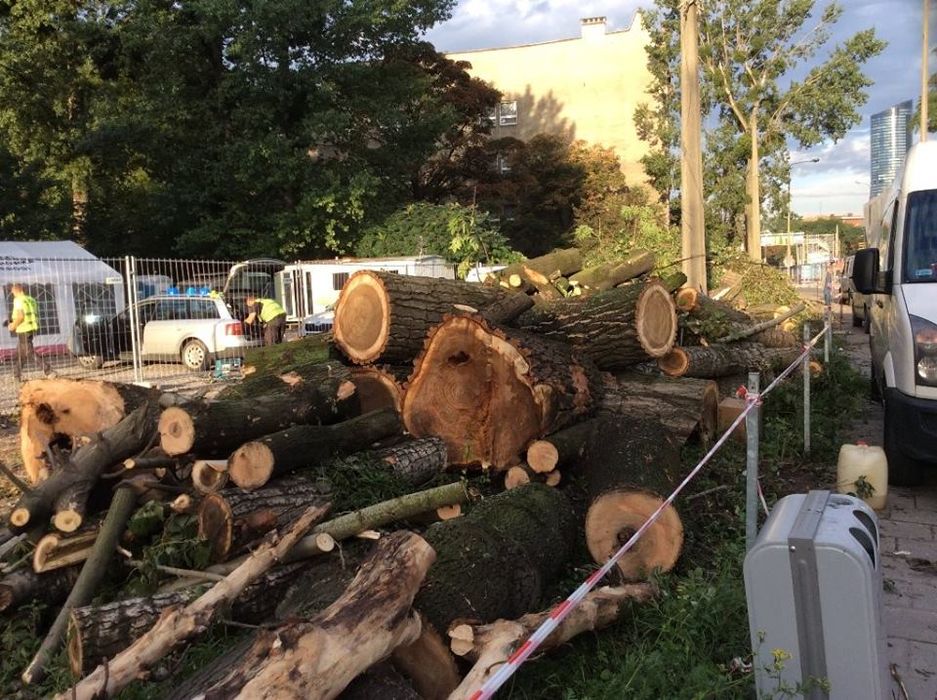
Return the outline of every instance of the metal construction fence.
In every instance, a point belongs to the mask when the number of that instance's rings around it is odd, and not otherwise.
[[[240,323],[244,311],[237,303],[220,296],[235,261],[121,257],[100,258],[88,257],[64,258],[0,257],[0,280],[5,300],[4,322],[11,318],[13,309],[12,285],[18,282],[37,303],[39,328],[33,338],[33,347],[58,376],[144,382],[177,389],[204,384],[216,375],[215,359],[241,357],[245,348],[260,344],[260,338]],[[18,337],[5,326],[0,331],[0,413],[12,413],[17,406],[20,383],[16,379]],[[275,282],[271,274],[246,271],[239,290],[272,295]],[[44,376],[42,364],[33,358],[25,362],[21,373],[23,382]]]

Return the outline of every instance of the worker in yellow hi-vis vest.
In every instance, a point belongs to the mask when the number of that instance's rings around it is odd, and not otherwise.
[[[258,297],[251,295],[245,300],[250,313],[245,320],[246,325],[252,324],[258,317],[264,326],[264,345],[269,346],[282,342],[286,324],[286,312],[278,302],[272,299]]]
[[[47,360],[36,353],[33,344],[33,339],[39,327],[38,303],[34,298],[25,293],[24,287],[20,283],[15,283],[10,287],[13,295],[13,308],[12,315],[8,323],[8,329],[16,334],[18,342],[16,362],[14,366],[14,375],[17,381],[21,381],[23,367],[30,358],[34,359],[47,376],[54,374],[52,369]]]

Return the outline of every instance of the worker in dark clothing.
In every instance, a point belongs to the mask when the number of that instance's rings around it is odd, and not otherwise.
[[[249,325],[259,318],[264,328],[264,345],[267,346],[282,343],[286,324],[286,312],[278,302],[272,299],[257,297],[250,295],[246,300],[249,313],[244,322]]]
[[[33,344],[33,338],[39,329],[38,303],[34,298],[25,293],[24,287],[18,283],[14,283],[11,287],[13,298],[13,308],[12,315],[8,323],[8,329],[17,336],[17,354],[14,369],[14,375],[17,382],[21,381],[23,367],[29,359],[34,359],[42,368],[46,376],[53,376],[54,373],[48,361],[36,353]]]

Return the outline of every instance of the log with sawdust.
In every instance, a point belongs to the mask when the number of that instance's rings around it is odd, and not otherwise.
[[[71,671],[77,678],[87,674],[128,647],[154,625],[164,611],[171,607],[187,605],[205,592],[204,584],[172,592],[155,594],[151,596],[128,598],[104,604],[83,606],[72,610],[69,619],[66,647]],[[270,569],[243,590],[232,603],[228,616],[233,621],[246,624],[258,624],[266,622],[273,614],[279,601],[304,567],[304,563],[294,563]]]
[[[74,441],[112,427],[138,407],[155,399],[154,391],[133,385],[93,380],[57,379],[37,379],[25,383],[20,392],[20,441],[24,467],[31,483],[35,484],[46,476],[51,466],[47,460],[47,448],[59,436],[64,436]]]
[[[674,302],[665,284],[657,279],[633,283],[585,297],[562,299],[537,305],[520,316],[515,322],[517,326],[552,339],[570,343],[584,356],[590,359],[601,369],[619,369],[666,355],[672,347],[676,336],[677,324]]]
[[[65,600],[72,588],[79,574],[79,567],[70,567],[57,569],[48,573],[38,574],[29,567],[23,567],[0,578],[0,613],[35,600],[50,606],[58,605]]]
[[[512,618],[539,609],[544,594],[571,555],[579,525],[569,501],[562,491],[539,484],[529,484],[485,499],[463,517],[431,525],[423,535],[437,552],[437,561],[430,571],[414,605],[430,622],[436,630],[446,630],[454,619],[473,619],[488,622],[501,618]]]
[[[177,645],[207,629],[219,608],[236,599],[246,587],[259,578],[286,555],[312,524],[327,512],[327,507],[315,506],[302,514],[281,538],[271,537],[259,547],[232,573],[194,601],[181,608],[175,608],[162,615],[153,627],[105,665],[101,665],[68,690],[57,696],[58,700],[91,700],[102,695],[112,697],[134,680],[142,676]]]
[[[350,368],[350,377],[357,390],[361,413],[366,413],[385,408],[392,408],[400,413],[403,397],[403,391],[402,384],[407,378],[412,367],[406,366],[385,366],[363,366]]]
[[[405,363],[411,361],[422,349],[427,332],[446,315],[457,311],[456,305],[466,305],[481,310],[510,293],[500,288],[449,280],[410,276],[374,271],[359,271],[350,277],[343,289],[337,303],[333,325],[336,344],[351,361],[358,364],[369,364],[379,360],[385,363]]]
[[[641,275],[648,273],[653,269],[656,261],[656,256],[651,252],[643,250],[637,250],[631,252],[626,258],[615,263],[605,263],[592,267],[583,269],[568,276],[569,282],[579,286],[584,290],[591,292],[603,291],[611,289]]]
[[[224,458],[246,441],[301,424],[330,424],[358,415],[359,405],[355,386],[349,379],[329,378],[316,385],[302,383],[290,389],[261,396],[232,400],[197,401],[186,405],[169,407],[162,412],[159,421],[160,445],[168,455],[195,453],[200,458]]]
[[[447,443],[450,464],[480,464],[502,469],[518,464],[522,452],[531,440],[575,422],[593,410],[592,384],[597,373],[589,362],[576,356],[571,346],[513,329],[492,327],[478,317],[459,316],[447,318],[431,331],[424,350],[417,360],[404,400],[402,416],[408,431],[416,437],[439,436]]]
[[[548,619],[553,611],[525,614],[516,620],[500,620],[484,625],[463,623],[449,628],[450,645],[454,653],[473,662],[473,666],[455,691],[449,696],[449,700],[467,700],[479,688],[506,662],[522,643]],[[559,624],[555,631],[542,642],[538,651],[547,651],[558,648],[577,635],[601,629],[615,622],[630,604],[648,602],[654,595],[652,584],[640,583],[611,587],[603,587],[589,593]]]
[[[704,444],[710,444],[716,434],[719,393],[716,383],[706,379],[659,377],[632,372],[606,376],[598,411],[603,414],[628,416],[637,419],[660,420],[682,444],[695,435]]]
[[[206,495],[199,504],[197,513],[199,538],[209,543],[211,561],[216,562],[224,561],[234,554],[239,553],[271,531],[285,526],[311,505],[325,502],[328,486],[307,477],[294,475],[266,483],[265,488],[255,491],[247,491],[237,488],[232,488]]]
[[[142,405],[110,427],[92,437],[89,442],[74,450],[66,462],[47,479],[22,496],[13,508],[9,519],[11,531],[22,532],[29,528],[47,526],[51,514],[55,511],[54,525],[63,532],[75,532],[84,520],[86,502],[91,489],[105,470],[142,451],[155,435],[158,406],[154,400]]]
[[[800,347],[768,348],[756,343],[748,342],[741,342],[725,345],[676,347],[666,356],[658,359],[658,366],[666,374],[673,377],[715,378],[741,374],[751,371],[768,371],[782,368],[793,362],[800,352]]]
[[[243,489],[250,490],[259,488],[276,476],[282,476],[302,468],[312,466],[330,457],[360,451],[380,440],[402,434],[403,427],[398,414],[392,409],[383,409],[336,424],[327,426],[309,425],[298,425],[243,444],[232,453],[228,460],[228,474],[231,482]]]
[[[218,683],[203,694],[206,700],[235,697],[268,698],[331,698],[336,696],[360,673],[388,655],[399,646],[416,640],[420,633],[420,620],[410,609],[414,597],[435,556],[432,547],[416,534],[399,532],[382,539],[343,595],[325,610],[308,621],[289,623],[260,634],[244,658]]]
[[[611,419],[600,419],[594,422],[594,434],[576,468],[588,484],[589,504],[585,524],[585,540],[594,562],[602,564],[623,544],[666,499],[682,477],[679,450],[668,429],[658,421],[617,416]],[[666,572],[674,566],[682,550],[684,530],[682,520],[673,505],[668,505],[659,518],[618,562],[619,571],[625,580],[643,580],[656,569]]]
[[[536,286],[550,283],[550,276],[557,272],[559,276],[566,277],[582,269],[582,257],[579,249],[571,248],[556,250],[544,255],[508,265],[498,273],[498,278],[507,282],[513,286],[518,287],[525,283]],[[521,282],[515,283],[510,282],[515,276]]]

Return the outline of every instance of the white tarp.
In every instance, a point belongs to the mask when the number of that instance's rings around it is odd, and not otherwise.
[[[79,314],[95,313],[112,315],[124,308],[123,278],[119,272],[72,241],[38,241],[34,242],[0,241],[0,281],[6,303],[1,320],[8,319],[12,308],[11,285],[16,282],[22,283],[39,304],[40,330],[34,341],[35,348],[43,352],[64,352],[68,337]],[[16,348],[16,338],[4,326],[0,331],[0,354],[7,356]]]

